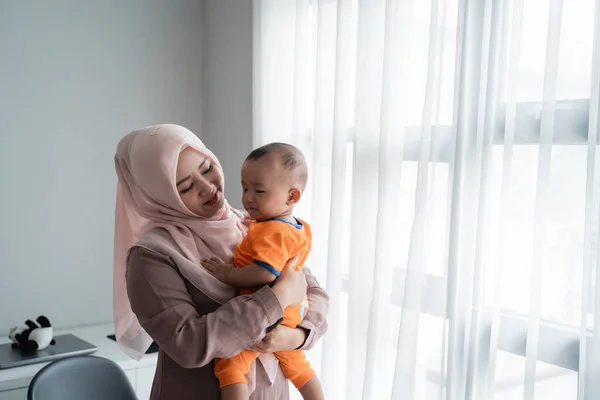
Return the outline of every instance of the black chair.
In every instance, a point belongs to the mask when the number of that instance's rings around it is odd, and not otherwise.
[[[54,361],[41,369],[33,378],[28,388],[28,400],[137,400],[135,391],[124,372],[117,364],[110,360],[95,356],[86,355],[71,357]]]

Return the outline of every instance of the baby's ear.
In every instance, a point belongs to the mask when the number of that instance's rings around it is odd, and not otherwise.
[[[294,205],[299,202],[299,201],[301,197],[301,191],[297,188],[291,188],[289,191],[288,197],[288,201],[285,203],[289,206]]]

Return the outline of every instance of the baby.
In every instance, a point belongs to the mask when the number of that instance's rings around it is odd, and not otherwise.
[[[252,220],[245,238],[238,245],[233,259],[235,266],[220,263],[216,260],[203,260],[203,265],[224,283],[240,288],[240,294],[254,293],[256,288],[273,282],[280,274],[287,261],[299,254],[295,269],[301,269],[310,251],[312,238],[309,224],[293,216],[294,207],[300,199],[307,182],[307,165],[301,152],[290,144],[272,143],[256,149],[248,155],[241,169],[243,193],[242,202]],[[216,359],[215,374],[219,380],[223,399],[247,399],[249,395],[245,376],[259,353],[248,350],[244,350],[232,358]],[[304,400],[324,398],[319,380],[302,350],[293,350],[273,353],[279,359],[283,374],[298,388]],[[302,320],[309,306],[306,297],[301,305],[287,307],[284,311],[283,325],[295,328]]]

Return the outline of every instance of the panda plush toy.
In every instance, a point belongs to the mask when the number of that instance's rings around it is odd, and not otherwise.
[[[9,337],[12,342],[12,347],[20,349],[26,352],[33,352],[47,348],[50,345],[54,345],[55,341],[53,338],[53,330],[50,322],[48,318],[42,315],[37,318],[36,323],[30,320],[25,321],[25,326],[12,328],[9,333]]]

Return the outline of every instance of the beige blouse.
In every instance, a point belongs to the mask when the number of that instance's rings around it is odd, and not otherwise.
[[[180,274],[177,267],[170,257],[141,247],[135,247],[130,251],[127,267],[127,287],[132,308],[142,326],[159,346],[158,361],[151,393],[151,400],[220,400],[219,382],[214,375],[214,358],[229,357],[259,341],[283,319],[283,313],[277,298],[267,285],[252,295],[239,296],[221,306],[198,290]],[[301,327],[308,331],[307,339],[301,348],[309,350],[327,330],[326,318],[329,298],[306,267],[304,269],[308,286],[307,291],[310,307]],[[251,394],[250,400],[277,400],[289,398],[289,386],[281,370],[272,386],[263,367],[256,367],[256,390]]]

